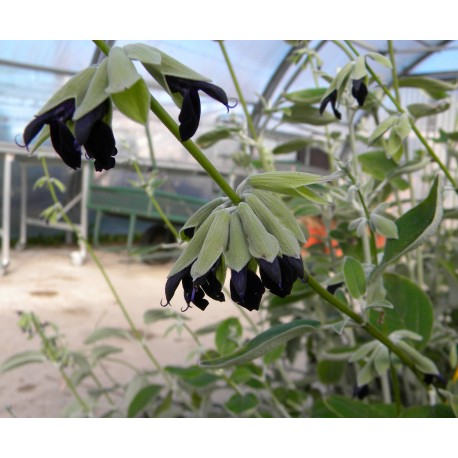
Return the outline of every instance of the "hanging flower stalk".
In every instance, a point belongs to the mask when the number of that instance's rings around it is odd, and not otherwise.
[[[109,170],[115,166],[116,144],[111,127],[113,106],[134,121],[144,125],[148,122],[150,110],[151,96],[147,84],[134,65],[132,61],[140,61],[145,68],[170,95],[181,111],[179,117],[180,126],[179,130],[181,141],[189,140],[196,132],[200,123],[201,108],[199,91],[203,92],[222,104],[229,110],[231,106],[224,90],[213,84],[206,78],[155,48],[141,44],[133,44],[123,47],[115,47],[110,49],[106,58],[97,66],[90,67],[82,71],[69,80],[45,105],[23,131],[23,146],[34,151],[50,136],[53,147],[65,164],[74,169],[80,168],[83,151],[87,159],[93,160],[96,171]]]
[[[242,202],[235,206],[228,198],[218,198],[210,202],[197,211],[182,228],[180,235],[183,240],[189,240],[188,245],[169,273],[165,288],[165,302],[163,306],[170,305],[178,286],[182,285],[187,309],[192,304],[204,311],[209,303],[205,296],[221,302],[226,299],[222,290],[225,281],[227,269],[230,269],[230,294],[233,301],[250,311],[259,309],[262,298],[266,290],[279,297],[285,297],[289,295],[296,280],[304,280],[304,268],[301,256],[301,248],[306,241],[301,228],[291,211],[276,193],[310,197],[328,202],[310,189],[308,185],[333,179],[335,176],[324,177],[303,173],[288,174],[289,181],[285,181],[285,172],[270,172],[250,177],[240,185],[237,192]]]

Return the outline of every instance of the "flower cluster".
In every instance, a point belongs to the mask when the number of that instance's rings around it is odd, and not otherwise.
[[[81,147],[84,146],[88,158],[93,159],[96,171],[108,170],[114,167],[115,163],[114,157],[117,153],[114,136],[111,128],[103,119],[108,113],[110,106],[107,100],[75,122],[75,136],[68,126],[75,112],[75,98],[70,98],[39,115],[26,126],[23,135],[24,145],[28,148],[31,142],[47,124],[49,128],[51,141],[54,149],[66,164],[73,169],[81,168]]]
[[[266,290],[282,298],[290,294],[295,280],[304,278],[304,268],[301,256],[301,243],[305,242],[303,233],[294,216],[280,198],[270,192],[257,189],[249,189],[241,194],[241,202],[236,206],[226,198],[218,198],[205,205],[192,216],[181,230],[181,237],[190,241],[168,276],[165,288],[165,306],[169,305],[180,283],[183,288],[185,301],[188,308],[193,304],[203,311],[208,305],[207,296],[215,300],[224,301],[225,297],[222,291],[227,269],[231,271],[230,284],[230,294],[233,301],[250,311],[259,309],[261,300]]]
[[[356,80],[352,80],[352,87],[351,91],[352,95],[356,100],[359,107],[362,107],[368,94],[368,90],[363,78]],[[338,90],[334,88],[327,96],[322,99],[320,106],[320,114],[322,114],[326,108],[330,102],[334,114],[340,121],[341,117],[341,113],[336,108],[338,97]]]
[[[43,131],[35,144],[40,145],[49,135],[55,150],[66,164],[73,169],[81,168],[82,147],[84,148],[87,159],[93,159],[96,171],[108,170],[116,166],[114,157],[117,153],[114,136],[110,126],[113,104],[127,117],[141,124],[147,123],[151,105],[151,95],[147,85],[132,61],[138,60],[153,78],[166,90],[180,109],[179,122],[179,133],[182,141],[189,140],[196,132],[200,123],[201,108],[199,90],[203,92],[224,105],[227,109],[232,108],[223,89],[213,84],[206,78],[157,49],[144,44],[130,44],[123,47],[113,47],[98,66],[92,66],[80,72],[68,81],[60,90],[55,93],[38,114],[26,127],[23,133],[24,146],[28,149],[35,138]]]

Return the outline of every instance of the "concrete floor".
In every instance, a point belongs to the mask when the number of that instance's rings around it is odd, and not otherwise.
[[[35,249],[12,252],[11,262],[6,275],[0,278],[0,362],[20,351],[40,349],[37,337],[31,340],[17,327],[18,318],[17,311],[34,311],[42,321],[50,321],[58,326],[70,350],[90,350],[83,340],[97,327],[119,327],[127,329],[127,324],[111,292],[93,260],[89,259],[81,266],[74,266],[70,261],[71,247]],[[165,332],[172,322],[166,321],[144,326],[142,316],[147,309],[159,309],[161,300],[164,296],[165,281],[172,264],[148,265],[129,259],[127,255],[98,251],[97,253],[109,276],[137,326],[145,334],[149,347],[162,365],[176,364],[189,365],[196,361],[196,356],[188,357],[197,346],[185,332],[180,336],[174,331],[164,338]],[[30,364],[0,375],[0,417],[59,417],[72,398],[56,368],[50,362],[39,364]],[[196,329],[231,316],[242,317],[231,302],[210,303],[205,313],[194,307],[186,312],[191,328]],[[123,347],[122,357],[139,368],[152,368],[138,343],[112,339],[104,342]],[[116,364],[112,370],[119,382],[127,382],[132,376],[131,369]],[[181,313],[182,291],[178,290],[174,303],[174,310]],[[203,340],[206,345],[212,346],[211,336]]]

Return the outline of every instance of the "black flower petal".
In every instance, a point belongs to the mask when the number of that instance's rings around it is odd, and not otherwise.
[[[301,258],[295,258],[287,256],[279,257],[279,256],[271,263],[261,258],[257,261],[260,267],[260,273],[262,282],[267,289],[272,293],[280,297],[285,297],[290,294],[294,283],[299,278],[303,278],[304,274],[304,270]]]
[[[53,147],[65,163],[71,168],[76,169],[81,167],[81,150],[72,133],[65,123],[59,120],[52,120],[50,123],[50,136]]]
[[[222,285],[218,279],[217,280],[216,271],[220,263],[220,259],[219,258],[212,267],[206,274],[201,277],[197,278],[194,282],[194,287],[201,287],[205,293],[211,298],[218,301],[222,302],[226,299],[222,291]]]
[[[227,110],[230,108],[227,96],[223,89],[209,82],[192,80],[173,76],[166,76],[167,83],[172,93],[177,92],[183,96],[182,108],[179,116],[180,126],[180,136],[182,141],[189,140],[196,132],[200,121],[201,109],[200,100],[198,91],[201,90],[214,99],[226,106]]]
[[[94,125],[97,121],[102,120],[104,116],[108,113],[109,108],[109,104],[108,99],[99,105],[94,109],[86,114],[75,122],[75,136],[77,140],[80,145],[84,145],[88,139],[90,135],[92,129]]]
[[[87,155],[91,158],[95,160],[94,165],[96,171],[109,170],[115,166],[115,160],[113,156],[117,155],[117,150],[113,133],[111,127],[99,119],[93,126],[87,139],[84,145]]]
[[[160,304],[164,306],[169,305],[171,301],[180,283],[185,276],[190,274],[191,265],[172,276],[168,278],[166,283],[165,290],[166,300],[166,304]]]
[[[184,94],[181,111],[179,115],[180,126],[179,127],[180,136],[182,141],[188,140],[194,135],[198,128],[200,120],[201,108],[200,100],[197,89],[192,89],[185,92]]]
[[[329,103],[331,103],[331,106],[334,114],[340,121],[341,117],[341,113],[337,110],[336,105],[338,92],[335,88],[321,103],[320,108],[319,110],[322,115],[324,111]]]
[[[363,106],[367,95],[368,95],[368,90],[366,85],[364,82],[364,78],[357,80],[352,80],[352,93],[353,97],[357,100],[359,107]]]
[[[75,103],[74,99],[68,99],[58,105],[57,106],[38,116],[29,123],[24,130],[23,135],[24,145],[25,143],[26,148],[46,124],[50,125],[51,121],[60,121],[64,123],[72,117],[75,110]]]
[[[265,291],[265,288],[256,273],[249,269],[245,266],[239,273],[231,269],[231,278],[230,283],[231,299],[249,311],[255,310],[259,310],[260,302]]]

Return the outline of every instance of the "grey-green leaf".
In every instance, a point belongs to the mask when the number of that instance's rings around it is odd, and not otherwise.
[[[0,373],[8,371],[27,364],[36,363],[41,363],[47,361],[46,356],[42,352],[36,351],[22,351],[24,352],[17,353],[12,356],[4,361],[0,366]]]
[[[86,92],[80,104],[78,105],[73,118],[76,121],[103,103],[109,96],[105,91],[108,84],[108,59],[104,59],[97,68],[93,76]]]
[[[302,104],[309,105],[319,103],[326,92],[328,88],[314,88],[292,92],[284,95],[287,100],[296,104]]]
[[[129,58],[133,60],[137,60],[147,64],[158,65],[161,63],[161,53],[157,49],[145,44],[141,43],[135,43],[124,46],[124,50]]]
[[[382,276],[386,293],[386,299],[393,304],[393,308],[388,309],[384,309],[384,315],[383,322],[380,322],[380,313],[373,310],[370,311],[369,318],[373,325],[380,329],[384,334],[388,335],[397,330],[407,330],[412,331],[422,336],[422,340],[415,343],[415,348],[423,348],[428,342],[431,336],[434,322],[433,305],[430,298],[418,285],[407,278],[396,274],[387,273]]]
[[[378,53],[372,52],[370,52],[365,55],[383,66],[391,69],[392,67],[391,61],[386,57]]]
[[[128,407],[127,416],[131,418],[135,417],[142,412],[142,411],[160,392],[163,386],[159,385],[149,385],[140,389],[138,392],[133,398]]]
[[[319,109],[311,106],[305,105],[297,105],[297,104],[285,109],[283,114],[282,121],[285,122],[307,124],[318,126],[326,125],[337,121],[337,119],[331,114],[325,111],[321,115]]]
[[[212,146],[218,142],[222,140],[229,139],[236,133],[240,131],[240,128],[228,127],[219,127],[215,129],[204,134],[199,136],[196,140],[197,145],[201,148],[204,149],[208,148]]]
[[[443,176],[439,174],[435,179],[428,195],[422,202],[404,214],[395,222],[398,229],[398,239],[388,239],[384,251],[384,255],[381,264],[372,274],[371,279],[375,279],[388,265],[398,259],[406,253],[421,244],[429,237],[435,233],[441,221],[443,212],[442,202]]]
[[[372,213],[370,217],[370,221],[377,233],[386,237],[396,239],[398,238],[398,230],[395,222],[383,216],[376,213]]]
[[[408,76],[410,77],[399,78],[399,87],[413,87],[418,88],[423,90],[434,99],[441,99],[447,97],[447,92],[450,91],[456,90],[457,86],[454,84],[444,81],[432,78],[419,76]]]
[[[131,335],[128,330],[120,328],[108,327],[103,327],[95,330],[85,339],[84,344],[91,344],[96,342],[100,340],[111,338],[120,338],[126,340],[131,340]]]
[[[130,88],[142,78],[137,71],[134,65],[129,58],[123,48],[117,47],[112,47],[108,59],[108,78],[109,84],[106,89],[107,93],[112,94],[123,92]]]
[[[225,405],[227,409],[236,414],[241,414],[255,408],[259,402],[256,396],[252,393],[244,394],[235,394],[227,401]]]
[[[151,96],[147,86],[143,79],[140,79],[126,90],[117,92],[112,94],[111,97],[117,108],[126,116],[136,122],[143,124],[147,124],[150,108],[150,100]]]
[[[223,357],[210,360],[204,360],[200,362],[200,366],[207,368],[222,368],[229,367],[253,360],[264,355],[281,344],[312,330],[318,328],[319,322],[311,320],[296,320],[289,323],[274,326],[268,330],[261,333],[245,345],[235,352],[229,355]]]
[[[450,107],[450,103],[439,103],[434,105],[425,103],[414,103],[416,104],[411,104],[407,106],[408,110],[413,117],[417,119],[428,116],[436,115],[443,112],[448,110]]]
[[[370,144],[374,143],[377,140],[382,137],[385,132],[386,132],[397,123],[399,118],[398,115],[392,115],[380,123],[369,137],[368,142]]]
[[[344,261],[343,272],[345,280],[348,290],[352,297],[359,299],[365,294],[366,290],[366,280],[364,270],[360,262],[352,257],[347,256]]]

